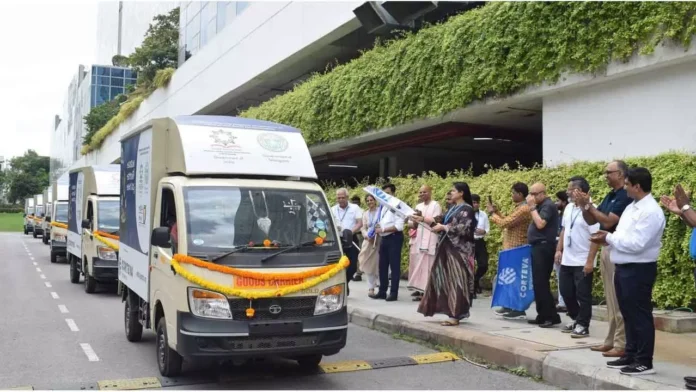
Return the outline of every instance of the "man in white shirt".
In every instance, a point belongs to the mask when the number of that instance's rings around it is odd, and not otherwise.
[[[331,210],[335,220],[339,237],[345,229],[352,230],[353,236],[353,241],[357,243],[356,233],[360,232],[362,225],[362,211],[359,206],[348,202],[349,198],[348,190],[345,188],[339,188],[336,192],[337,205],[333,206]],[[355,274],[357,270],[359,250],[354,244],[345,251],[346,255],[350,261],[350,265],[346,270],[346,289],[348,295],[349,293],[348,284]]]
[[[474,298],[481,293],[480,282],[481,278],[485,275],[488,270],[488,266],[489,256],[485,239],[490,230],[490,225],[488,215],[480,209],[480,196],[476,194],[472,194],[472,206],[474,210],[477,221],[477,227],[474,234],[475,246],[475,252],[476,268],[474,282],[474,290],[475,288]]]
[[[652,290],[657,276],[657,261],[661,247],[661,239],[665,226],[665,215],[651,193],[652,181],[650,172],[644,168],[634,168],[629,170],[625,183],[625,189],[633,202],[627,206],[619,221],[615,233],[600,231],[592,237],[592,241],[601,244],[605,243],[611,246],[610,261],[616,265],[614,280],[620,309],[624,319],[626,334],[626,346],[624,356],[615,361],[608,362],[607,367],[621,369],[621,374],[632,375],[654,374],[653,359],[655,339],[655,330],[652,312]]]
[[[570,202],[564,209],[562,220],[562,227],[555,255],[555,264],[560,265],[559,284],[560,291],[565,303],[569,317],[574,320],[561,330],[565,333],[570,333],[572,338],[583,338],[589,336],[589,329],[592,313],[592,290],[594,262],[599,246],[590,241],[591,235],[600,230],[599,222],[589,226],[582,216],[582,208],[575,204],[573,195],[577,189],[587,195],[591,187],[585,178],[578,176],[570,178],[567,190]]]
[[[374,232],[382,237],[379,252],[379,269],[380,283],[378,293],[369,296],[374,299],[384,299],[389,302],[397,300],[401,273],[401,252],[404,239],[403,231],[405,223],[404,219],[396,215],[387,208],[382,208],[378,225]],[[392,184],[386,184],[382,189],[387,193],[391,195],[395,195],[396,187]],[[387,296],[387,289],[390,285],[391,280],[390,294]]]

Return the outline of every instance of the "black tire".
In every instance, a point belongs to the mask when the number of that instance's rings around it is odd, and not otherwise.
[[[37,234],[35,229],[33,230],[32,231],[33,238],[36,238],[34,239],[38,238]]]
[[[296,358],[296,360],[301,368],[305,370],[311,370],[316,369],[319,365],[324,355],[318,354],[311,354],[313,355],[308,355]]]
[[[77,259],[74,255],[68,254],[68,258],[70,263],[70,281],[75,284],[79,283],[80,276],[80,272],[77,268]]]
[[[50,244],[49,243],[48,238],[45,233],[44,233],[42,237],[43,243],[46,245]]]
[[[131,342],[136,342],[140,341],[142,337],[143,327],[139,321],[137,316],[138,314],[138,310],[131,310],[138,307],[137,305],[138,299],[136,295],[132,293],[129,293],[126,299],[124,308],[124,321],[127,340]]]
[[[97,285],[97,281],[91,276],[88,269],[87,262],[85,261],[83,269],[84,279],[84,284],[85,292],[89,294],[95,293]]]
[[[57,263],[57,257],[58,257],[57,253],[53,250],[51,250],[50,253],[50,262],[53,263]]]
[[[167,377],[175,377],[181,374],[183,359],[177,352],[169,347],[168,342],[166,325],[166,321],[163,315],[159,320],[157,326],[157,335],[156,344],[158,368],[162,376]]]
[[[28,232],[29,234],[26,224],[24,227],[24,234],[27,235],[28,235]]]

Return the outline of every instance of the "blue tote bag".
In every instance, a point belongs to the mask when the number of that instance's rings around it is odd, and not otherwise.
[[[696,229],[692,229],[692,233],[691,235],[689,248],[690,252],[690,257],[695,260],[696,260]]]
[[[499,252],[498,272],[496,278],[492,302],[492,307],[503,307],[519,311],[526,311],[534,300],[534,292],[532,274],[531,249],[530,245],[521,246]]]

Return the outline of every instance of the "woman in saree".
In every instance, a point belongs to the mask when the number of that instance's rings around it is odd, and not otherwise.
[[[358,261],[360,269],[367,278],[368,288],[368,295],[374,295],[379,279],[379,253],[381,236],[374,233],[375,226],[379,220],[379,209],[376,201],[372,195],[366,195],[365,200],[368,208],[362,215],[363,223],[361,230],[363,239],[360,252],[358,256]]]
[[[437,314],[445,314],[450,318],[440,324],[444,326],[459,326],[460,320],[468,318],[474,286],[474,234],[477,224],[472,204],[471,194],[468,184],[461,182],[455,182],[451,192],[451,198],[452,206],[445,215],[441,223],[437,223],[432,226],[433,232],[442,233],[423,298],[420,303],[417,311],[427,317]]]

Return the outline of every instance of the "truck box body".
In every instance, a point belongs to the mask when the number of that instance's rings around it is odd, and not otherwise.
[[[51,202],[60,201],[68,201],[69,197],[69,174],[67,173],[60,177],[57,181],[53,183],[51,187],[52,191],[52,197]]]
[[[118,165],[96,165],[94,166],[88,166],[70,171],[69,178],[68,236],[67,241],[67,251],[78,258],[82,258],[82,231],[81,224],[87,205],[87,200],[90,195],[104,196],[113,196],[118,197],[120,193],[119,189],[120,181],[119,182],[120,173]]]

